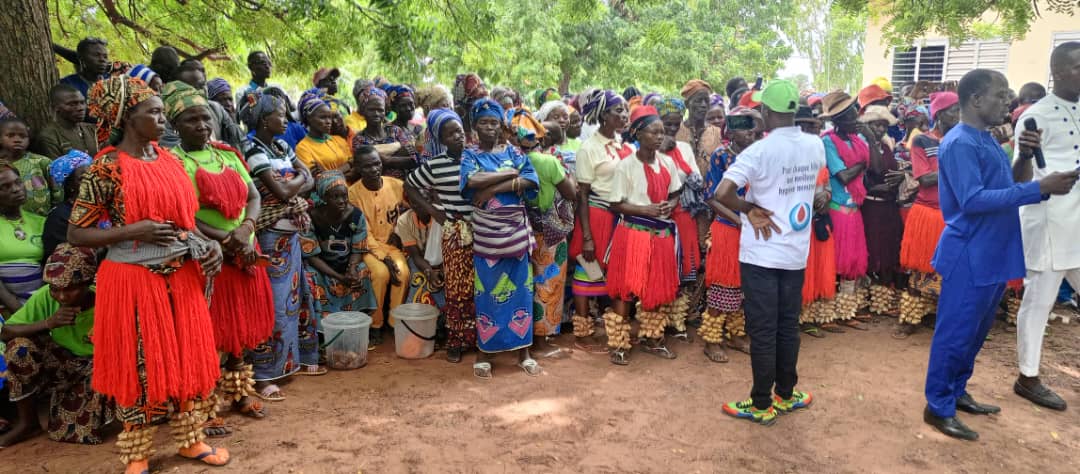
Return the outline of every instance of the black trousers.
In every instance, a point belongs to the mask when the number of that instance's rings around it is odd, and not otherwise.
[[[766,409],[771,406],[773,392],[783,398],[790,398],[798,379],[797,364],[800,341],[799,318],[801,307],[804,270],[783,270],[767,268],[741,262],[741,280],[744,297],[745,327],[750,339],[750,346],[753,383],[751,394],[755,408]]]

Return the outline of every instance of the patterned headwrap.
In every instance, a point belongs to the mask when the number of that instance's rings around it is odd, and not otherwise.
[[[259,123],[264,117],[272,113],[276,110],[284,103],[283,99],[270,94],[264,94],[257,92],[251,92],[245,95],[238,112],[241,120],[245,123],[249,131],[256,131]]]
[[[512,128],[515,132],[520,144],[524,148],[530,148],[546,135],[546,129],[525,107],[515,109],[511,122]]]
[[[655,101],[664,98],[662,94],[655,92],[650,92],[643,97],[642,104],[645,105],[651,105],[656,106]]]
[[[537,119],[542,122],[547,121],[550,114],[555,111],[560,109],[565,110],[569,113],[569,106],[560,100],[553,100],[546,102],[541,106],[536,114]]]
[[[540,109],[545,104],[551,101],[555,101],[560,100],[560,96],[557,90],[553,88],[547,88],[545,89],[541,89],[536,91],[533,96],[535,108]]]
[[[494,117],[498,119],[502,122],[505,121],[505,113],[503,107],[497,102],[491,99],[486,98],[482,98],[477,100],[472,106],[470,113],[471,122],[474,123],[479,119],[483,117]]]
[[[384,90],[376,86],[374,82],[365,82],[361,84],[359,80],[354,87],[359,87],[359,89],[354,89],[353,94],[357,101],[357,108],[362,109],[367,102],[375,98],[379,98],[385,102],[387,96]]]
[[[342,172],[337,170],[325,170],[318,174],[316,181],[316,192],[319,198],[324,202],[326,193],[337,186],[349,187]]]
[[[322,106],[332,107],[330,103],[326,100],[325,92],[321,89],[315,87],[304,92],[301,96],[298,103],[298,107],[300,114],[301,123],[306,124],[308,117]]]
[[[625,103],[625,99],[620,95],[611,90],[595,90],[586,98],[581,110],[583,117],[588,124],[597,124],[603,112],[621,104]]]
[[[85,247],[78,247],[65,243],[60,243],[46,261],[43,273],[43,281],[50,286],[61,289],[94,282],[98,264],[96,255],[93,249]]]
[[[390,104],[394,104],[398,98],[410,97],[414,97],[414,92],[412,88],[407,85],[401,84],[403,85],[388,85],[383,88],[387,95],[387,99]]]
[[[708,92],[711,94],[713,90],[710,84],[704,80],[694,79],[687,82],[681,90],[681,95],[684,99],[688,99],[695,94],[703,90]]]
[[[155,77],[159,77],[157,73],[147,66],[142,64],[138,64],[131,67],[126,73],[131,77],[139,79],[149,85]]]
[[[201,106],[208,107],[209,103],[203,91],[195,88],[184,82],[180,81],[171,81],[162,88],[162,97],[165,107],[165,112],[167,119],[171,122],[177,118],[183,112],[191,108]]]
[[[229,96],[232,96],[232,89],[230,84],[223,78],[218,77],[210,80],[206,83],[207,92],[207,96],[212,99],[223,93]]]
[[[14,118],[17,116],[12,112],[0,101],[0,120],[10,118]]]
[[[651,106],[642,106],[637,109],[633,115],[631,124],[628,130],[630,136],[636,138],[640,132],[653,123],[660,120],[660,116],[655,108]]]
[[[686,106],[683,100],[676,97],[662,97],[655,105],[658,114],[662,117],[671,114],[676,114],[681,117],[685,114]]]
[[[463,123],[459,115],[451,109],[434,109],[427,113],[427,128],[428,140],[425,149],[433,157],[441,155],[447,152],[446,146],[441,142],[441,133],[444,126],[451,122]]]
[[[428,113],[437,108],[435,105],[441,102],[445,102],[453,109],[453,98],[449,89],[445,86],[440,84],[436,84],[431,86],[419,89],[415,93],[418,106]]]
[[[710,95],[710,108],[714,108],[719,107],[723,108],[725,105],[724,95],[720,94],[715,93]]]
[[[628,100],[628,108],[632,111],[638,107],[643,106],[643,97],[640,95],[636,95]]]
[[[465,103],[467,98],[473,100],[488,96],[488,91],[479,76],[474,73],[469,73],[465,74],[460,74],[456,77],[454,86],[452,90],[453,98],[456,103]]]
[[[89,165],[92,161],[92,157],[81,150],[71,149],[69,152],[53,160],[49,167],[49,172],[53,181],[57,186],[62,188],[64,183],[73,171],[83,166]]]
[[[89,114],[97,119],[97,136],[99,144],[115,144],[119,142],[123,133],[123,119],[125,112],[146,100],[157,95],[146,83],[139,79],[121,75],[98,81],[91,88],[88,94],[88,104]]]

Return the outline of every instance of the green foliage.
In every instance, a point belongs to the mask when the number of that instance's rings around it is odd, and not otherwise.
[[[863,61],[862,57],[867,19],[866,11],[852,13],[841,9],[829,0],[805,0],[798,5],[799,17],[806,20],[801,27],[792,32],[791,38],[800,52],[809,58],[813,75],[813,85],[815,89],[825,91],[840,89],[848,91],[857,91],[860,87]]]

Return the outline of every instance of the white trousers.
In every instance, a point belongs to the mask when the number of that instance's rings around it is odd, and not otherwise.
[[[1044,334],[1050,313],[1056,301],[1063,279],[1067,279],[1074,289],[1080,289],[1080,268],[1064,271],[1038,271],[1028,270],[1024,283],[1024,294],[1017,318],[1017,349],[1019,370],[1022,375],[1030,377],[1038,376],[1041,358],[1041,352]]]

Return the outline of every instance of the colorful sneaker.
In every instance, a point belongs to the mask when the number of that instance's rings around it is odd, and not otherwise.
[[[777,412],[772,405],[768,409],[762,410],[756,409],[753,405],[752,399],[746,399],[746,400],[729,403],[723,406],[724,414],[738,418],[742,418],[766,426],[772,425],[776,420]]]
[[[791,398],[785,400],[774,394],[773,399],[773,407],[780,413],[789,413],[796,410],[808,408],[813,400],[811,393],[794,390],[792,394]]]

